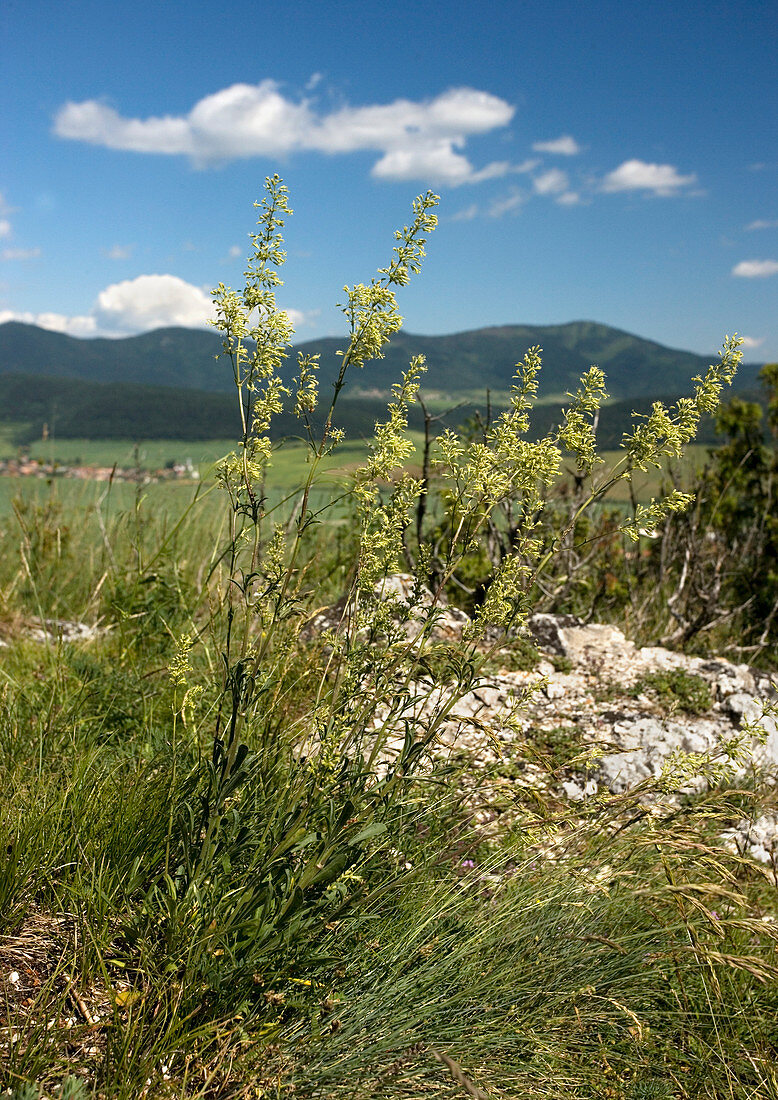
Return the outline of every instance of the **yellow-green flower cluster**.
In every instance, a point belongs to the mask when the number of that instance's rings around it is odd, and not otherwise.
[[[414,220],[411,226],[406,226],[395,232],[395,239],[399,242],[399,246],[393,250],[394,256],[388,267],[379,269],[379,274],[387,275],[388,283],[404,287],[410,280],[410,273],[417,274],[421,271],[421,263],[425,255],[425,247],[427,235],[434,231],[438,223],[437,215],[433,212],[439,201],[439,197],[429,190],[424,196],[419,196],[413,203]]]
[[[361,368],[369,360],[382,357],[382,350],[393,334],[400,330],[404,321],[398,310],[395,293],[386,285],[374,280],[370,285],[356,284],[353,288],[343,287],[348,297],[346,304],[340,306],[349,321],[353,336],[348,353],[348,365]]]
[[[522,557],[515,553],[506,557],[495,572],[491,583],[488,588],[484,601],[477,611],[470,629],[471,636],[477,637],[482,634],[485,627],[491,625],[500,628],[507,628],[519,617],[526,617],[526,598],[527,582],[531,572]],[[522,549],[532,549],[527,546]]]
[[[622,445],[627,452],[628,462],[625,477],[633,469],[647,470],[648,466],[660,467],[665,456],[680,457],[685,446],[695,437],[701,415],[713,412],[718,405],[723,386],[731,384],[742,357],[742,338],[735,336],[725,338],[719,362],[709,366],[704,378],[696,377],[694,394],[689,398],[682,398],[670,409],[660,402],[655,402],[648,417],[641,418],[644,422],[637,425],[631,435],[625,435]]]
[[[660,500],[652,499],[648,505],[637,504],[633,518],[622,525],[621,529],[634,541],[638,541],[640,535],[654,530],[670,513],[683,511],[694,501],[694,496],[675,490]]]
[[[222,464],[221,475],[238,507],[246,496],[256,503],[253,485],[260,478],[270,458],[271,446],[268,431],[273,419],[283,408],[282,396],[288,392],[278,374],[294,331],[289,315],[276,306],[275,289],[282,283],[277,270],[285,261],[281,233],[285,217],[293,212],[288,204],[287,190],[276,175],[265,180],[266,197],[256,205],[260,211],[257,223],[260,231],[250,234],[253,250],[245,272],[246,284],[241,294],[220,283],[213,293],[216,309],[215,325],[223,334],[222,347],[231,362],[238,395],[243,434],[242,442],[243,456],[237,461]]]
[[[190,652],[192,645],[192,637],[186,633],[179,637],[175,653],[172,658],[168,667],[169,678],[172,684],[177,687],[186,685],[191,668],[190,659]]]
[[[295,398],[294,413],[300,419],[304,419],[315,410],[318,402],[318,380],[317,376],[320,354],[305,355],[301,351],[298,355],[298,374],[294,388]]]
[[[530,512],[542,504],[538,488],[551,484],[558,475],[562,454],[552,438],[531,442],[522,438],[530,427],[528,414],[537,391],[537,375],[541,367],[540,348],[531,348],[517,368],[516,382],[511,392],[511,407],[498,417],[488,431],[484,442],[473,442],[465,449],[453,433],[446,431],[436,441],[439,464],[447,478],[453,482],[457,510],[465,514],[480,514],[484,517],[501,501],[511,496],[525,497],[525,511]]]
[[[393,286],[406,286],[412,273],[416,274],[420,271],[428,235],[437,226],[437,217],[433,211],[439,201],[439,197],[430,191],[414,201],[413,208],[415,217],[411,225],[395,232],[395,238],[399,243],[393,250],[394,256],[389,265],[378,270],[383,279],[373,279],[369,285],[357,284],[352,288],[344,287],[348,300],[339,306],[349,320],[351,333],[349,346],[344,356],[340,376],[336,385],[336,397],[348,366],[362,367],[370,359],[381,357],[383,347],[402,326],[402,318],[398,310]]]
[[[581,384],[575,394],[567,394],[572,400],[572,404],[564,413],[564,422],[558,432],[559,442],[575,455],[577,468],[581,472],[589,472],[597,461],[596,444],[596,414],[607,397],[604,374],[600,368],[593,366],[581,377]]]
[[[409,522],[412,509],[421,491],[421,481],[405,473],[395,483],[387,501],[381,503],[381,484],[389,481],[414,452],[413,442],[406,436],[409,404],[417,397],[420,376],[425,370],[424,357],[418,356],[413,359],[400,384],[393,388],[394,401],[388,405],[388,419],[376,425],[368,461],[355,472],[354,493],[361,527],[359,585],[364,590],[370,590],[387,571],[395,566],[403,547],[403,534]]]

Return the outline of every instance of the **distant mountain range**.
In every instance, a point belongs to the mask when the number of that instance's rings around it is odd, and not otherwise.
[[[226,361],[217,362],[222,344],[216,331],[168,328],[121,339],[80,339],[18,322],[0,324],[0,420],[26,424],[22,434],[35,439],[45,421],[60,437],[155,438],[229,438],[235,434],[236,420],[231,371]],[[615,403],[600,425],[620,437],[631,406],[646,412],[651,399],[666,399],[689,391],[690,378],[705,371],[711,358],[669,348],[593,321],[550,326],[511,325],[436,337],[397,333],[382,358],[355,372],[341,399],[341,423],[351,435],[368,433],[386,406],[383,399],[413,355],[424,354],[428,361],[423,390],[463,405],[455,415],[457,423],[485,401],[487,388],[496,406],[509,388],[516,364],[530,345],[544,348],[540,393],[549,403],[546,411],[538,408],[534,426],[539,430],[558,413],[558,405],[590,365],[597,364],[606,372],[608,390]],[[287,377],[294,375],[297,352],[320,353],[320,388],[325,396],[341,364],[336,352],[346,347],[346,337],[306,342],[292,349],[286,364]],[[738,375],[738,390],[756,390],[759,365],[747,364]],[[279,434],[299,432],[298,423],[286,415],[276,425]],[[412,427],[421,425],[420,413],[414,415]]]
[[[428,362],[424,388],[452,395],[507,390],[516,364],[530,345],[543,347],[542,394],[565,394],[593,363],[605,370],[610,395],[617,399],[686,391],[690,377],[705,371],[711,358],[667,347],[601,324],[583,321],[551,326],[508,325],[443,336],[419,336],[400,332],[394,337],[384,357],[353,377],[350,388],[389,390],[413,355],[424,354]],[[0,325],[0,372],[76,378],[96,382],[125,382],[229,392],[233,385],[229,366],[215,362],[221,351],[221,338],[216,332],[171,327],[120,339],[79,339],[15,321]],[[346,338],[329,338],[300,344],[289,353],[289,374],[293,373],[297,350],[308,353],[320,352],[322,389],[335,378],[340,364],[335,352],[346,347]],[[753,384],[759,367],[751,364],[741,371],[741,385]]]

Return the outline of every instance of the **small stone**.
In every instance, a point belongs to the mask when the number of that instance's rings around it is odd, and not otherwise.
[[[565,696],[566,692],[566,687],[557,681],[549,680],[545,687],[544,692],[546,696],[549,700],[554,700],[559,699]]]

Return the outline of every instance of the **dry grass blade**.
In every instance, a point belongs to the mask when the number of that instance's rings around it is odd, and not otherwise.
[[[449,1056],[439,1051],[434,1048],[430,1048],[431,1052],[437,1061],[444,1065],[448,1070],[455,1081],[460,1084],[467,1094],[476,1100],[489,1100],[488,1095],[482,1090],[475,1085],[465,1073],[461,1066],[453,1059]]]
[[[705,953],[706,961],[749,973],[760,982],[767,983],[778,980],[778,967],[766,962],[758,956],[750,955],[732,955],[719,952],[706,948]]]
[[[606,946],[622,955],[627,955],[628,953],[624,947],[610,939],[604,936],[596,934],[590,934],[582,937],[585,942],[595,942],[600,943]]]

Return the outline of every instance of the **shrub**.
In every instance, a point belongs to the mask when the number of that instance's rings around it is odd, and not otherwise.
[[[685,478],[695,503],[686,511],[669,515],[646,534],[637,551],[610,540],[612,552],[608,570],[612,578],[610,600],[606,591],[596,593],[597,612],[628,619],[633,633],[652,642],[696,652],[732,653],[755,664],[774,665],[778,630],[778,574],[775,568],[778,544],[776,487],[778,483],[778,364],[767,364],[761,373],[766,395],[761,405],[734,397],[716,413],[717,448],[710,451],[704,466]],[[608,541],[606,531],[598,532],[593,545],[605,547]],[[676,488],[681,479],[678,469],[669,471]],[[767,408],[767,428],[764,423],[763,406]]]
[[[291,394],[278,374],[293,330],[275,298],[283,256],[280,231],[289,210],[286,190],[276,176],[268,181],[243,292],[216,288],[217,324],[232,369],[242,432],[239,448],[221,464],[220,478],[229,502],[230,538],[225,551],[227,610],[221,691],[211,756],[194,779],[197,797],[175,810],[178,831],[162,876],[151,886],[144,912],[167,946],[204,980],[254,1004],[260,995],[251,973],[306,968],[309,952],[322,953],[314,930],[363,910],[406,872],[387,870],[387,852],[406,850],[425,815],[418,781],[436,770],[435,745],[457,699],[467,692],[508,632],[519,632],[530,608],[532,590],[550,560],[563,551],[584,514],[618,480],[681,451],[736,370],[739,340],[728,340],[719,361],[672,410],[658,403],[625,441],[623,458],[614,470],[599,476],[594,423],[605,392],[603,374],[594,366],[582,379],[557,430],[534,442],[525,439],[541,366],[540,349],[531,349],[518,366],[509,406],[479,438],[461,439],[448,429],[434,441],[435,480],[424,483],[404,469],[413,449],[406,433],[409,408],[418,395],[425,363],[417,356],[395,388],[385,421],[378,423],[367,459],[354,473],[351,491],[357,540],[338,617],[300,664],[300,643],[317,597],[305,547],[323,517],[311,500],[318,469],[344,438],[337,421],[339,397],[349,374],[376,357],[401,324],[394,291],[420,270],[427,238],[435,227],[437,198],[431,192],[415,201],[413,222],[397,232],[393,259],[370,283],[347,288],[342,308],[350,330],[321,435],[314,433],[311,414],[320,407],[316,356],[300,354]],[[307,472],[290,520],[280,523],[268,509],[262,485],[274,452],[268,430],[289,395],[308,446]],[[480,603],[458,646],[443,653],[434,640],[445,592],[480,549],[491,563]],[[585,491],[559,530],[539,537],[540,519],[565,452],[573,456]],[[621,525],[629,536],[688,505],[689,498],[673,491]],[[433,524],[446,532],[433,556],[421,528],[416,543],[410,537],[422,492]],[[414,580],[400,595],[386,579],[410,564]],[[526,666],[530,649],[513,646],[520,665]],[[176,672],[186,691],[185,661]]]

